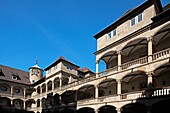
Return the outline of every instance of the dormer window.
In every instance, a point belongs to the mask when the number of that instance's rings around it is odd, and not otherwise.
[[[5,76],[1,68],[0,71],[0,76]]]
[[[130,22],[130,25],[133,26],[142,21],[143,19],[143,13],[140,13],[140,14],[132,18]]]
[[[112,30],[112,31],[108,33],[107,39],[109,39],[113,37],[114,36],[116,36],[117,32],[117,30],[116,29]]]
[[[12,79],[17,80],[21,80],[18,74],[12,74]]]

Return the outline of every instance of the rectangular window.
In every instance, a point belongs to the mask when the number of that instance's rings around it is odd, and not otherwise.
[[[116,36],[116,29],[114,29],[113,32],[113,36]]]
[[[108,38],[109,40],[112,36],[111,32],[109,33],[108,34]]]
[[[134,17],[130,20],[130,25],[133,26],[142,21],[143,19],[143,13],[140,13],[140,14]]]
[[[135,19],[135,17],[131,19],[131,26],[134,26],[136,24]]]
[[[141,17],[143,17],[142,14],[142,13],[138,15],[138,22],[142,21],[143,18]]]
[[[114,36],[116,36],[117,32],[117,30],[116,29],[112,30],[112,31],[108,33],[107,39],[109,39],[113,37]]]

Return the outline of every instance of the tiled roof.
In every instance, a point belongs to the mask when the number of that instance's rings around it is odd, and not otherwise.
[[[77,67],[80,67],[75,64],[69,61],[65,58],[62,56],[61,55],[58,59],[46,68],[43,70],[47,70],[46,71],[57,64],[62,61],[64,61],[73,65]]]
[[[0,65],[0,80],[5,80],[19,83],[26,84],[31,84],[29,80],[29,73],[25,71],[21,70],[6,66],[2,65]],[[13,75],[16,75],[17,76],[17,80],[15,79],[13,79]]]
[[[78,70],[85,73],[88,72],[90,72],[95,73],[88,68],[86,67],[82,69],[83,68],[80,68],[76,69]]]

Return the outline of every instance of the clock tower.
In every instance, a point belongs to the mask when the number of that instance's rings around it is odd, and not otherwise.
[[[36,60],[36,64],[33,66],[29,68],[29,78],[31,83],[34,83],[39,80],[43,77],[43,71],[38,65],[38,60]]]

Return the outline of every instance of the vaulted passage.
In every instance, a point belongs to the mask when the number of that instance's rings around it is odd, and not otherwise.
[[[121,113],[147,113],[147,109],[145,105],[137,103],[130,103],[132,104],[128,104],[122,107]],[[161,113],[161,112],[160,111],[160,113]]]
[[[94,109],[93,108],[85,107],[86,108],[82,108],[78,110],[77,109],[77,113],[95,113]]]
[[[99,109],[98,113],[117,113],[116,108],[113,106],[108,105],[104,106],[100,108]]]
[[[152,106],[152,113],[169,113],[169,111],[170,99],[165,99],[167,100],[163,100],[157,103]]]

